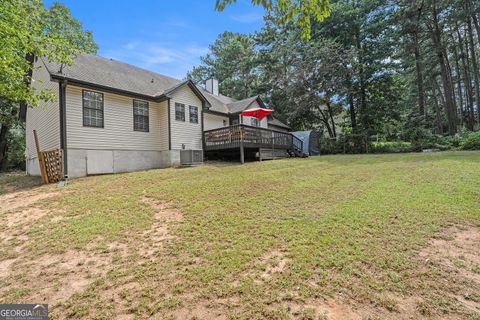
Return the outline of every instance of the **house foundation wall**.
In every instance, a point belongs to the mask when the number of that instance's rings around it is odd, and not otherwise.
[[[40,175],[40,171],[38,157],[27,157],[26,160],[26,166],[27,174],[30,175],[34,176],[38,176]]]
[[[89,175],[119,173],[137,171],[160,168],[176,167],[180,166],[180,150],[150,151],[103,150],[68,149],[68,177],[81,177]],[[40,175],[39,165],[37,157],[26,158],[27,174],[34,176]]]
[[[180,150],[152,151],[138,151],[116,150],[98,150],[76,149],[68,149],[68,154],[67,158],[68,164],[68,177],[81,177],[89,175],[119,173],[145,170],[159,168],[165,168],[180,165]]]

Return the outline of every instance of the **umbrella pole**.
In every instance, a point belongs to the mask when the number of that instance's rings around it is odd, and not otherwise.
[[[244,153],[243,136],[243,127],[240,127],[240,158],[241,164],[244,164]]]

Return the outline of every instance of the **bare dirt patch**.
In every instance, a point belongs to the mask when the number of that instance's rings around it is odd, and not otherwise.
[[[155,211],[154,222],[151,228],[143,233],[142,237],[144,240],[139,251],[139,253],[143,256],[149,257],[159,252],[159,250],[163,249],[165,244],[175,239],[175,237],[171,231],[171,224],[174,222],[179,222],[183,221],[183,215],[178,209],[174,208],[173,204],[168,202],[155,200],[150,198],[144,197],[141,201],[152,207]]]
[[[13,212],[7,215],[6,223],[7,227],[11,228],[11,227],[23,224],[27,224],[35,221],[47,215],[50,211],[40,208],[33,207],[27,209],[20,212]]]
[[[155,200],[155,199],[144,197],[141,201],[149,205],[156,211],[155,215],[155,219],[162,222],[179,221],[183,220],[183,216],[181,212],[173,206],[171,202]]]
[[[451,270],[460,275],[480,283],[480,273],[474,271],[476,267],[480,266],[480,231],[478,227],[472,226],[464,227],[451,227],[437,238],[432,240],[429,246],[420,253],[420,257],[423,258],[425,263],[431,263],[438,264]]]
[[[477,319],[472,315],[480,316],[480,229],[475,226],[454,226],[445,230],[429,242],[428,246],[421,250],[418,256],[420,267],[419,273],[427,285],[427,292],[418,292],[417,295],[403,296],[389,292],[382,293],[375,299],[378,303],[367,304],[354,301],[344,301],[340,298],[308,300],[302,303],[298,302],[288,302],[287,306],[292,318],[299,319],[355,320],[372,319],[421,319],[425,318],[434,319]],[[437,293],[448,302],[450,309],[446,312],[438,310],[432,303],[431,299],[438,299]],[[440,273],[440,280],[432,280],[431,275]]]
[[[81,292],[91,284],[98,278],[105,275],[110,269],[113,256],[118,250],[114,250],[105,253],[78,251],[71,250],[61,254],[49,254],[31,259],[14,259],[2,265],[2,275],[10,277],[5,281],[15,283],[20,286],[26,287],[30,290],[30,294],[21,299],[21,301],[37,301],[55,305],[66,300],[77,292]],[[18,283],[14,279],[21,277],[22,281]]]
[[[267,280],[276,274],[284,272],[286,270],[288,261],[285,251],[277,250],[273,250],[265,255],[259,259],[259,263],[264,266],[265,270],[260,276],[260,279]]]
[[[277,249],[273,249],[268,251],[264,254],[252,262],[252,268],[251,268],[232,283],[233,287],[239,287],[241,278],[252,278],[255,284],[260,284],[266,282],[272,278],[276,275],[286,271],[288,264],[289,260],[287,256],[288,253],[284,250]]]
[[[332,299],[328,299],[326,300],[310,300],[302,304],[289,304],[288,307],[290,314],[293,319],[312,319],[345,320],[360,320],[367,316],[366,312],[361,313],[360,311],[354,310],[351,306]]]
[[[49,198],[56,196],[60,194],[60,192],[52,192],[46,191],[42,188],[38,188],[27,191],[21,191],[10,193],[4,195],[0,195],[0,202],[1,204],[0,209],[0,213],[9,211],[24,207],[28,207],[41,200]]]
[[[422,319],[426,317],[419,312],[419,304],[422,302],[416,297],[407,297],[403,298],[389,293],[384,293],[389,299],[395,302],[395,307],[396,311],[390,311],[379,305],[375,304],[360,303],[353,301],[345,301],[340,297],[325,299],[312,299],[302,303],[288,303],[287,307],[290,312],[291,319],[348,320],[371,320],[375,319],[390,320],[399,320]],[[428,315],[427,319],[462,319],[457,317]]]
[[[430,241],[430,245],[421,251],[419,256],[428,269],[433,270],[437,270],[443,273],[448,277],[444,282],[445,296],[454,301],[466,310],[472,313],[480,314],[480,231],[478,227],[474,226],[454,226],[447,229],[436,238]]]
[[[169,315],[175,319],[187,319],[196,320],[205,319],[220,320],[224,320],[228,319],[226,314],[226,310],[223,310],[217,306],[212,305],[211,303],[205,302],[198,302],[190,306],[183,307],[174,311],[174,312]]]
[[[5,276],[9,274],[11,269],[12,264],[18,260],[16,259],[8,259],[0,261],[0,278]]]

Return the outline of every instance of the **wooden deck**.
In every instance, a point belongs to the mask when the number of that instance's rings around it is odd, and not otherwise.
[[[290,133],[241,124],[204,131],[204,151],[213,151],[239,149],[241,154],[241,160],[243,164],[243,155],[244,149],[258,149],[265,148],[275,150],[285,150],[292,156],[301,156],[302,145],[302,141],[294,136]]]

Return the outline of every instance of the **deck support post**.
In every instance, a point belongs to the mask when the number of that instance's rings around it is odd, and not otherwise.
[[[238,128],[240,129],[240,158],[241,164],[244,164],[244,152],[243,135],[243,129],[242,127]]]
[[[272,160],[276,159],[275,158],[274,151],[275,153],[274,148],[274,144],[275,140],[274,142],[275,137],[275,133],[273,131],[272,133],[272,152],[271,150],[272,154]]]

